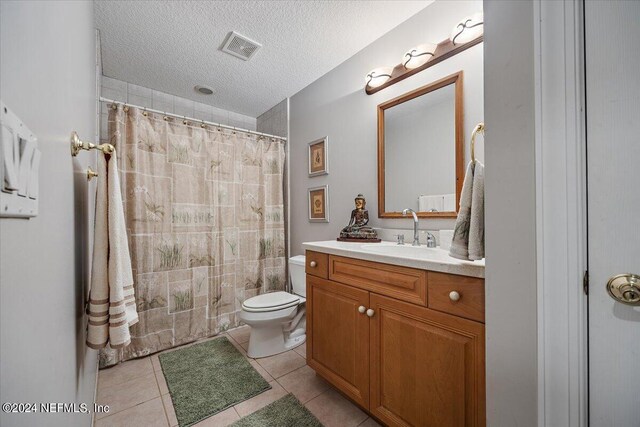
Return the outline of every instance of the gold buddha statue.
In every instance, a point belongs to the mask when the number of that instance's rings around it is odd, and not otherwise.
[[[347,241],[352,240],[361,240],[380,241],[377,236],[377,232],[371,227],[367,225],[369,221],[368,211],[365,209],[366,205],[366,200],[362,194],[359,194],[355,199],[355,208],[352,212],[349,224],[341,230],[339,240]]]

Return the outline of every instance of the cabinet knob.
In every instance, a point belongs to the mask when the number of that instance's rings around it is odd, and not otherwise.
[[[317,266],[317,262],[315,261],[311,261],[309,265],[311,266],[309,267],[315,268]]]
[[[366,312],[367,316],[371,318],[372,317],[373,317],[375,313],[373,309],[367,309]]]
[[[460,293],[456,291],[452,291],[449,293],[449,297],[451,301],[458,301],[461,297]]]
[[[366,307],[362,305],[358,308],[359,313],[363,314],[364,312],[365,314],[366,308]]]

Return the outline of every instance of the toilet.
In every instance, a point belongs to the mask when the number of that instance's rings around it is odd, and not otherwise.
[[[306,295],[305,256],[299,255],[289,259],[289,269],[293,293],[280,291],[263,294],[245,300],[239,315],[240,320],[251,327],[249,344],[247,353],[250,358],[258,358],[270,356],[290,350],[304,343],[306,339],[306,326],[305,309]]]

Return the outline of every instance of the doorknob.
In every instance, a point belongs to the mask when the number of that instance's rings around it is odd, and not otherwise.
[[[310,263],[310,267],[315,268],[317,266],[317,262],[315,261],[311,261]]]
[[[620,274],[610,278],[606,286],[608,292],[612,298],[619,302],[630,305],[640,305],[640,276],[635,274]]]
[[[371,318],[372,317],[373,317],[375,313],[373,309],[369,309],[366,311],[366,315]]]
[[[364,314],[366,310],[366,307],[362,305],[358,308],[359,313]]]

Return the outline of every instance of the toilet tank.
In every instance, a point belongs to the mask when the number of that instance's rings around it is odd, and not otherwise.
[[[306,286],[305,263],[305,255],[300,255],[289,258],[289,269],[292,287],[292,292],[297,295],[304,297],[306,297]]]

